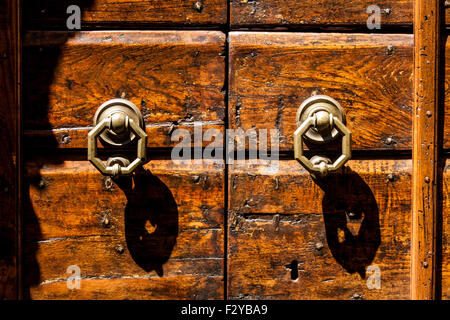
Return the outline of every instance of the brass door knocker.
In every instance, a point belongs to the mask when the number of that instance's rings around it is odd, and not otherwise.
[[[129,175],[146,160],[146,142],[147,136],[144,130],[144,123],[143,118],[138,108],[130,101],[123,99],[113,99],[106,102],[99,107],[94,118],[94,128],[88,133],[88,160],[104,175],[115,177],[122,175]],[[101,140],[103,144],[118,147],[125,147],[137,139],[137,157],[132,161],[122,157],[115,157],[109,158],[105,164],[97,155],[97,137]]]
[[[319,95],[310,98],[303,102],[299,108],[297,114],[297,124],[298,128],[294,134],[294,147],[295,159],[299,161],[314,177],[324,177],[330,172],[338,170],[341,167],[351,158],[351,133],[345,125],[345,116],[342,108],[337,101],[327,96]],[[304,155],[303,138],[313,143],[322,144],[335,140],[340,135],[342,135],[342,154],[333,162],[328,158],[324,156],[316,155],[309,159]]]

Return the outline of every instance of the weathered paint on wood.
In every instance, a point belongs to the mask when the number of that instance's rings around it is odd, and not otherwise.
[[[231,32],[230,37],[229,118],[231,128],[278,129],[281,135],[280,151],[293,151],[293,134],[296,129],[296,112],[303,101],[315,94],[325,94],[337,100],[343,107],[347,120],[347,126],[352,132],[352,150],[403,150],[412,148],[411,121],[413,98],[413,35],[333,34],[246,32]]]
[[[171,134],[176,128],[187,128],[192,129],[194,122],[203,125],[205,130],[209,128],[223,128],[223,121],[225,113],[225,59],[224,55],[225,37],[224,33],[213,31],[103,31],[72,34],[61,32],[31,32],[26,34],[24,46],[24,127],[27,145],[48,147],[79,148],[87,148],[87,134],[91,127],[96,109],[104,102],[110,99],[123,97],[133,102],[142,112],[147,128],[149,147],[172,147]]]
[[[24,207],[25,276],[24,280],[30,299],[84,299],[88,298],[117,299],[124,297],[136,299],[223,299],[224,223],[224,170],[222,162],[189,165],[173,164],[171,160],[151,160],[133,181],[126,179],[116,184],[103,177],[86,161],[64,161],[48,165],[48,158],[27,162],[28,202]],[[66,281],[70,275],[66,271],[71,264],[81,267],[81,290],[67,290]]]
[[[410,287],[411,160],[351,160],[343,172],[317,184],[295,159],[280,161],[278,171],[259,165],[230,167],[229,173],[228,276],[229,298],[246,299],[409,299]],[[373,280],[378,267],[380,271],[380,288]]]

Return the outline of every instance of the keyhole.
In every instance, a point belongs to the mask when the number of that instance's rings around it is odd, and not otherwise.
[[[298,261],[296,260],[294,260],[290,263],[292,264],[287,265],[286,267],[291,270],[291,280],[297,280],[298,278]]]

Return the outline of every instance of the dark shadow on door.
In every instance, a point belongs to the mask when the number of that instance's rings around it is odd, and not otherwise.
[[[141,170],[134,177],[134,186],[133,188],[131,178],[124,178],[118,184],[127,196],[127,202],[124,219],[126,243],[131,256],[137,265],[148,272],[155,270],[159,276],[163,276],[163,264],[167,262],[175,245],[178,234],[178,214],[177,205],[170,190],[167,187],[159,178],[153,175],[147,170]]]
[[[30,188],[46,188],[46,177],[41,176],[41,168],[48,164],[62,164],[66,160],[86,160],[86,149],[62,149],[63,144],[70,143],[70,136],[63,133],[57,135],[52,132],[53,126],[48,114],[55,113],[50,102],[50,89],[55,80],[58,64],[64,53],[64,45],[76,35],[77,31],[67,31],[65,20],[69,15],[65,12],[69,5],[78,5],[82,13],[93,5],[94,0],[55,0],[50,8],[42,8],[39,1],[23,0],[23,6],[28,8],[24,12],[24,41],[22,61],[23,75],[23,130],[27,132],[23,138],[24,179],[23,184],[23,251],[23,298],[30,299],[30,288],[40,284],[43,280],[37,255],[39,248],[39,242],[42,238],[42,231],[30,198]],[[131,256],[138,266],[148,272],[154,270],[163,277],[163,265],[169,258],[178,237],[178,213],[175,201],[168,187],[160,180],[149,172],[142,170],[134,176],[134,186],[131,179],[119,181],[120,186],[126,195],[128,202],[124,212],[125,236],[126,243]],[[43,37],[42,45],[34,39],[30,39],[33,45],[27,45],[27,31],[44,31],[49,29],[64,30],[50,39],[45,39],[46,33]],[[40,25],[40,15],[47,16],[50,27]],[[70,91],[71,82],[67,81],[66,85]]]
[[[347,167],[345,167],[342,174],[335,174],[316,181],[321,188],[325,193],[322,203],[327,242],[330,250],[333,256],[340,265],[348,272],[352,274],[356,272],[365,279],[366,267],[370,265],[375,257],[376,253],[381,242],[379,219],[379,209],[375,198],[370,188],[358,174]]]

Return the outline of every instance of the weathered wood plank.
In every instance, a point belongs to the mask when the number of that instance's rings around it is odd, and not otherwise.
[[[310,176],[296,160],[285,160],[280,162],[278,172],[256,165],[230,168],[229,175],[230,185],[228,247],[228,274],[229,298],[251,299],[408,299],[410,292],[411,160],[351,160],[343,173],[328,178],[319,184],[313,181]],[[367,285],[374,279],[373,270],[380,270],[380,287],[371,289]]]
[[[211,130],[211,132],[220,132],[223,136],[224,132],[224,123],[222,119],[216,121],[195,122],[187,121],[183,121],[160,123],[146,126],[145,130],[148,136],[147,143],[147,148],[171,148],[177,145],[181,140],[178,138],[172,138],[172,134],[176,130],[182,130],[189,134],[191,141],[191,145],[194,145],[195,129],[205,135],[206,131]],[[88,143],[87,140],[89,131],[94,127],[81,127],[76,128],[67,128],[48,130],[29,130],[25,131],[24,136],[25,144],[31,148],[51,148],[55,146],[60,149],[86,148]],[[201,142],[202,146],[206,146],[211,144],[211,139],[204,138]],[[98,143],[99,150],[104,147],[101,143]]]
[[[1,99],[0,108],[0,143],[2,147],[0,154],[0,300],[7,299],[17,299],[20,295],[19,285],[20,277],[20,268],[18,252],[20,244],[18,237],[19,228],[18,201],[20,189],[20,165],[21,158],[19,153],[20,123],[20,46],[20,1],[0,0],[0,95]]]
[[[186,290],[192,293],[191,298],[223,299],[223,271],[224,249],[223,231],[224,185],[224,169],[222,163],[207,162],[190,166],[175,164],[170,160],[151,160],[145,167],[145,171],[136,175],[132,184],[130,180],[115,183],[103,177],[87,161],[64,161],[60,163],[40,165],[48,159],[27,162],[28,202],[24,207],[24,222],[26,275],[25,284],[30,298],[56,297],[61,298],[84,298],[98,295],[103,282],[94,282],[78,293],[63,290],[64,282],[70,275],[65,272],[70,265],[80,266],[82,279],[111,279],[110,289],[101,298],[116,299],[123,295],[122,288],[127,279],[140,278],[143,283],[137,284],[130,292],[146,289],[134,299],[152,298],[152,287],[156,290],[154,298],[182,299],[187,297],[179,291],[185,290],[184,277],[197,276],[200,283],[206,281],[206,285]],[[163,292],[162,288],[164,280],[172,291]],[[127,282],[134,284],[137,280]],[[204,286],[211,285],[209,289]]]
[[[211,276],[207,277],[195,275],[181,275],[175,277],[131,279],[87,279],[81,281],[81,290],[74,290],[68,291],[66,281],[56,282],[37,288],[34,293],[33,298],[37,299],[52,300],[70,299],[95,300],[145,300],[149,299],[156,300],[206,300],[218,297],[223,296],[223,286],[221,278]]]
[[[305,0],[301,1],[293,0],[280,0],[276,1],[264,0],[255,1],[243,0],[231,0],[231,25],[236,28],[241,27],[287,27],[310,26],[365,26],[372,13],[367,13],[368,7],[372,5],[377,5],[380,9],[380,18],[381,28],[403,25],[412,25],[413,17],[413,0],[381,0],[376,2],[365,0],[343,0],[339,1],[319,0]],[[370,33],[370,28],[366,30]]]
[[[390,150],[411,149],[412,145],[411,126],[411,119],[413,96],[412,74],[413,70],[413,35],[336,34],[231,32],[230,37],[230,77],[229,112],[230,128],[279,129],[281,137],[280,151],[293,151],[293,134],[296,129],[296,113],[301,103],[312,95],[319,94],[329,95],[338,101],[344,109],[347,119],[347,126],[352,132],[352,149]]]
[[[440,41],[441,23],[440,19],[441,15],[440,10],[442,1],[436,0],[416,0],[414,8],[414,25],[415,47],[413,128],[413,175],[412,198],[412,252],[411,289],[412,299],[434,299],[436,295],[436,236],[437,210],[437,169],[439,144],[438,137],[439,89],[439,63],[441,46]]]
[[[158,27],[191,27],[196,26],[209,27],[227,24],[227,4],[225,0],[207,0],[199,1],[173,0],[162,2],[134,0],[129,1],[105,0],[48,0],[40,1],[24,0],[24,22],[27,29],[57,28],[61,30],[67,30],[66,22],[69,16],[66,12],[69,5],[78,5],[81,10],[81,24],[82,28],[108,27],[121,28],[137,24]],[[266,0],[259,1],[231,0],[231,24],[233,28],[248,27],[287,27],[314,26],[324,27],[329,26],[342,26],[346,27],[365,26],[372,13],[367,13],[368,7],[374,4],[367,0],[346,0],[337,2],[310,0],[300,2],[293,0],[284,0],[273,2]],[[381,28],[397,26],[411,26],[413,21],[413,0],[381,0],[375,4],[380,7],[381,21]],[[450,25],[449,7],[446,11],[446,23]]]
[[[72,5],[78,5],[81,10],[81,27],[92,27],[108,25],[116,28],[131,25],[141,24],[157,26],[208,26],[225,24],[227,20],[227,5],[226,0],[206,0],[198,1],[200,4],[196,5],[196,1],[184,0],[172,0],[159,2],[155,1],[129,0],[44,0],[38,1],[24,0],[24,15],[27,28],[42,29],[48,27],[57,28],[61,30],[67,30],[66,21],[70,15],[66,13],[68,7]]]
[[[225,36],[222,32],[206,31],[126,31],[114,32],[81,32],[76,35],[62,32],[31,32],[26,34],[24,46],[24,122],[25,136],[35,138],[27,141],[27,145],[36,146],[75,148],[86,147],[86,135],[91,126],[96,109],[104,102],[112,98],[123,97],[133,102],[142,111],[149,134],[149,147],[167,147],[173,145],[170,138],[170,132],[180,127],[191,127],[194,122],[199,122],[206,126],[223,127],[225,109],[224,104],[225,67],[224,54]]]

